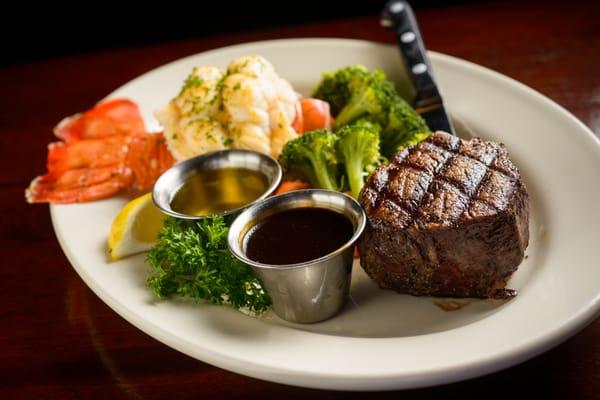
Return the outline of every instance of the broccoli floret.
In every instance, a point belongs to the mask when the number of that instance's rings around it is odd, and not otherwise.
[[[349,80],[349,88],[351,95],[348,101],[337,116],[335,118],[334,128],[338,128],[351,123],[362,116],[366,115],[375,121],[380,123],[385,123],[385,118],[390,106],[398,96],[392,83],[386,79],[382,71],[374,71],[365,76],[357,76]]]
[[[286,143],[283,149],[279,160],[286,172],[291,175],[307,181],[314,187],[332,190],[340,190],[340,166],[337,152],[336,143],[339,139],[339,136],[325,130],[315,130]]]
[[[328,101],[335,117],[334,128],[339,129],[346,125],[355,123],[359,121],[367,121],[380,126],[380,152],[388,158],[400,148],[417,143],[427,137],[430,131],[425,122],[409,104],[397,94],[393,85],[380,70],[370,71],[363,66],[354,65],[324,74],[322,81],[315,91],[314,96]]]
[[[377,166],[381,164],[382,160],[379,150],[379,132],[380,128],[376,125],[366,122],[361,122],[356,124],[345,126],[336,133],[340,136],[337,144],[340,157],[343,161],[349,184],[353,197],[357,198],[364,184],[365,179],[367,175],[374,171]]]
[[[320,99],[328,102],[333,116],[337,115],[350,99],[351,95],[349,84],[350,80],[368,76],[370,73],[367,68],[361,65],[352,65],[333,71],[324,73],[321,82],[313,91],[312,97]]]
[[[398,96],[388,110],[387,123],[383,125],[381,132],[381,151],[384,156],[389,157],[400,148],[415,144],[429,136],[430,131],[422,117],[416,113],[408,103]]]

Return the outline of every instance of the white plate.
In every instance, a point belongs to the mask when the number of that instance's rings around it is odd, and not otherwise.
[[[295,325],[283,322],[270,313],[260,319],[248,317],[228,308],[168,301],[157,304],[144,284],[148,271],[143,255],[108,264],[105,240],[112,220],[127,199],[117,198],[80,205],[51,206],[55,232],[70,262],[90,288],[114,310],[138,328],[167,345],[210,364],[245,375],[276,382],[309,387],[352,390],[410,388],[444,383],[470,378],[511,366],[558,344],[590,322],[600,311],[600,270],[597,255],[600,223],[599,142],[584,125],[556,104],[531,89],[497,73],[458,59],[432,52],[431,59],[452,117],[485,138],[504,142],[525,179],[531,197],[530,241],[527,257],[507,286],[518,289],[519,295],[511,301],[474,300],[459,311],[446,312],[434,305],[434,299],[412,297],[378,289],[355,264],[351,293],[353,300],[338,317],[315,325]],[[138,102],[150,127],[159,129],[151,112],[174,96],[193,65],[226,65],[231,60],[242,55],[261,54],[271,61],[280,75],[288,79],[300,92],[307,94],[324,71],[354,63],[385,69],[393,79],[399,79],[399,58],[395,47],[360,41],[331,39],[305,39],[251,43],[202,53],[169,64],[141,76],[115,91],[110,97],[125,96]]]

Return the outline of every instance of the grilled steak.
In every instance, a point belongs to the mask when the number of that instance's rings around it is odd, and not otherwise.
[[[454,297],[507,298],[517,294],[514,290],[504,288],[508,279],[522,261],[529,237],[528,222],[528,193],[516,167],[512,164],[503,145],[476,138],[466,141],[439,130],[418,145],[395,154],[389,164],[378,169],[369,177],[360,195],[360,201],[369,218],[365,232],[358,244],[361,266],[380,287],[411,294]]]

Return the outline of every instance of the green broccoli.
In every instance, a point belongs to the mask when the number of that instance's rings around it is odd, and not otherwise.
[[[332,190],[341,190],[340,177],[340,166],[335,143],[339,140],[338,136],[325,130],[315,130],[297,138],[287,142],[283,149],[279,160],[286,172],[291,175],[307,181],[314,187]]]
[[[355,80],[369,75],[370,73],[367,68],[361,65],[352,65],[330,72],[324,73],[321,82],[313,91],[312,97],[320,99],[328,102],[333,115],[336,116],[350,99],[351,95],[350,90],[349,83],[351,79]]]
[[[380,151],[384,156],[389,157],[401,147],[417,143],[428,136],[429,130],[425,122],[407,102],[399,96],[395,90],[393,83],[387,80],[385,74],[380,70],[370,71],[361,65],[354,65],[324,74],[322,81],[315,91],[313,95],[329,102],[335,118],[334,128],[338,129],[346,125],[355,123],[359,121],[367,121],[380,126]]]
[[[362,122],[356,124],[345,126],[338,131],[339,139],[337,143],[338,151],[345,168],[349,184],[353,197],[357,198],[364,184],[365,177],[372,172],[382,161],[379,150],[379,132],[380,128],[376,125],[366,122]]]
[[[388,158],[400,148],[415,144],[425,139],[430,133],[428,126],[420,115],[416,113],[408,103],[398,96],[397,98],[391,105],[388,111],[387,118],[387,123],[383,124],[381,132],[381,153]]]
[[[351,95],[348,101],[339,113],[335,116],[334,128],[338,129],[353,122],[358,118],[365,116],[381,124],[385,124],[386,120],[386,116],[391,105],[395,101],[398,96],[392,83],[386,79],[384,74],[380,71],[375,71],[365,76],[361,76],[350,79],[348,85]]]

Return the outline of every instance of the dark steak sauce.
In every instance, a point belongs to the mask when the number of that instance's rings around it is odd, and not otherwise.
[[[350,220],[341,214],[327,209],[319,208],[300,208],[280,212],[269,216],[250,229],[246,237],[246,254],[249,259],[262,263],[279,265],[301,263],[322,257],[336,250],[349,241],[353,234],[353,226]]]

